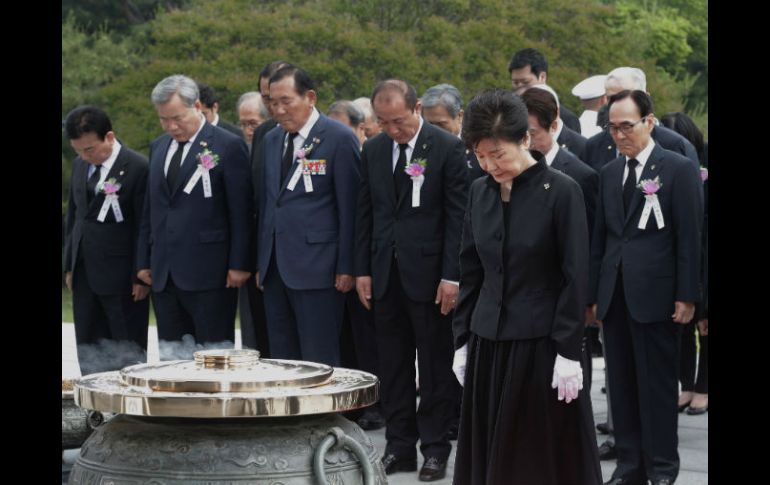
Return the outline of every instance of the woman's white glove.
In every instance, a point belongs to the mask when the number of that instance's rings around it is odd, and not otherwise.
[[[467,356],[467,343],[462,346],[462,347],[455,351],[453,360],[452,369],[461,386],[464,384],[464,379],[466,366]]]
[[[583,387],[583,375],[581,365],[579,361],[571,360],[565,358],[557,354],[555,361],[552,383],[552,388],[558,388],[558,400],[564,400],[568,403],[577,398],[579,392]]]

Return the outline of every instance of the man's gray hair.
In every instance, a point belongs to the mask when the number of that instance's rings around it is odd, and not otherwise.
[[[641,69],[632,67],[619,67],[612,70],[607,76],[605,80],[605,86],[613,80],[620,84],[625,89],[646,91],[646,75]]]
[[[374,119],[375,116],[372,108],[370,99],[367,97],[359,97],[351,102],[356,106],[363,112],[365,119],[369,120]]]
[[[262,118],[267,119],[269,118],[269,113],[262,99],[261,93],[254,91],[244,93],[240,96],[236,104],[236,112],[239,112],[241,107],[244,102],[249,101],[256,101],[259,107],[259,113]]]
[[[456,118],[462,108],[462,97],[460,91],[455,87],[449,84],[438,84],[427,89],[421,98],[423,108],[432,108],[436,106],[443,106],[451,118]]]
[[[327,111],[327,115],[338,114],[343,114],[347,116],[350,121],[350,125],[357,126],[365,121],[365,116],[362,110],[352,102],[348,100],[338,100],[330,105]]]
[[[188,107],[193,107],[194,103],[199,99],[199,91],[196,82],[192,79],[183,75],[172,75],[159,82],[154,88],[151,95],[151,99],[154,105],[160,105],[168,103],[174,94],[178,94],[184,105]]]

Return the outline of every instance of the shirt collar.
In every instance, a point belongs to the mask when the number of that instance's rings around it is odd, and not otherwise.
[[[189,150],[192,145],[198,136],[204,126],[207,122],[204,113],[199,113],[200,118],[201,122],[199,128],[195,133],[187,142],[184,148],[185,150]],[[172,139],[172,143],[169,149],[172,152],[176,151],[179,144],[177,141]]]
[[[112,151],[111,155],[98,167],[94,167],[100,169],[104,166],[104,173],[107,174],[111,169],[117,157],[122,146],[116,138],[113,144]]]
[[[303,141],[307,139],[311,130],[320,117],[318,110],[314,106],[311,114],[304,126],[298,131],[299,136],[303,139]]]
[[[635,158],[639,163],[639,167],[643,167],[648,159],[655,145],[654,141],[651,137],[648,144]],[[629,159],[629,157],[626,157],[626,163]]]
[[[210,123],[214,126],[218,126],[218,121],[219,123],[220,118],[218,114],[219,113],[215,113],[215,117],[213,122]]]
[[[550,166],[551,166],[559,150],[559,146],[554,139],[550,150],[544,155],[545,161],[549,167]]]

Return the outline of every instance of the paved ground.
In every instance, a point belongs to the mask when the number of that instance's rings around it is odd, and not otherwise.
[[[708,412],[704,415],[694,416],[680,414],[679,423],[679,451],[681,464],[679,477],[676,483],[680,485],[706,485],[708,481]],[[62,323],[62,376],[72,377],[80,374],[75,350],[74,329],[72,324]],[[594,369],[591,395],[595,422],[606,422],[606,396],[599,391],[604,384],[604,366],[602,358],[594,358]],[[388,483],[394,485],[415,485],[419,483],[416,472],[405,472],[388,476]],[[156,327],[150,327],[148,354],[148,361],[153,362],[158,361],[158,353]],[[384,429],[367,432],[381,454],[385,447],[385,436]],[[439,485],[450,485],[454,463],[454,449],[449,462],[447,477],[441,481],[433,482]],[[601,461],[604,480],[608,480],[615,466],[615,461]],[[65,462],[73,462],[77,455],[76,449],[65,453]],[[236,329],[236,347],[240,347],[240,333]],[[604,435],[597,435],[597,443],[601,444],[604,440]]]

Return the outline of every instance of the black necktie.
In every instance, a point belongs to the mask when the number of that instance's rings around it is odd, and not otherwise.
[[[398,157],[394,173],[395,188],[397,201],[407,184],[410,177],[405,173],[406,165],[406,150],[409,144],[399,144],[399,157]]]
[[[87,197],[87,202],[90,204],[93,199],[95,195],[96,188],[100,179],[101,165],[97,165],[89,178],[88,176],[86,187]]]
[[[289,133],[288,140],[281,162],[281,180],[280,186],[282,186],[291,167],[293,162],[294,156],[294,145],[293,140],[299,134],[296,132],[294,133]]]
[[[629,171],[625,182],[623,188],[623,193],[624,213],[627,214],[628,210],[634,191],[636,188],[637,181],[635,169],[639,162],[635,159],[630,159],[627,163]]]
[[[171,159],[169,165],[167,172],[167,181],[169,189],[173,191],[178,174],[180,170],[183,151],[187,141],[182,142],[178,142],[178,146]]]

